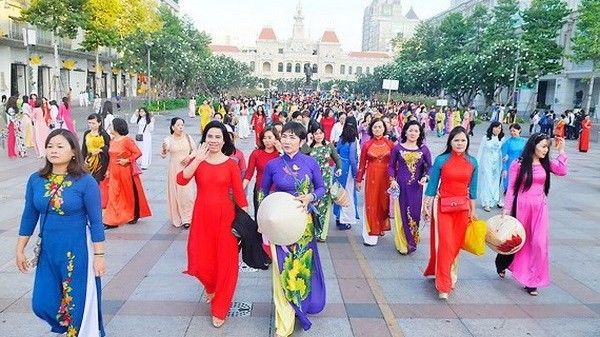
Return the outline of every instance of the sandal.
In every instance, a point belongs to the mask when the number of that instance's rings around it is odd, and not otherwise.
[[[206,303],[209,304],[210,304],[213,299],[214,299],[215,295],[214,293],[210,294],[208,292],[205,296]]]
[[[349,224],[340,223],[336,225],[339,230],[348,230],[352,228],[351,224]]]
[[[182,225],[184,229],[189,229],[190,227],[190,223],[185,223]]]
[[[219,319],[218,318],[213,316],[212,319],[212,323],[215,328],[219,328],[222,327],[225,322],[225,320]]]
[[[524,288],[527,293],[531,296],[538,296],[539,294],[537,290],[537,288],[527,287]]]
[[[498,271],[498,276],[501,278],[505,278],[506,274],[506,271],[504,270],[499,272]]]

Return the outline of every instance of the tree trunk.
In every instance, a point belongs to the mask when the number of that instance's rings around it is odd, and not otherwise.
[[[99,46],[97,46],[95,52],[95,92],[98,96],[102,96],[100,94],[100,75],[99,54]]]
[[[53,31],[52,36],[52,43],[54,51],[54,74],[52,86],[50,93],[50,96],[54,99],[58,101],[60,98],[60,86],[59,88],[60,80],[60,68],[59,61],[60,63],[58,48],[58,40],[57,36]]]
[[[592,68],[592,74],[589,86],[589,90],[587,99],[586,108],[586,113],[590,114],[590,111],[592,100],[594,86],[595,78],[595,71],[594,73],[595,67],[595,63],[594,61]]]

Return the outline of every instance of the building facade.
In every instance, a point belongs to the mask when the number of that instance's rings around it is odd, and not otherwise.
[[[101,74],[96,81],[96,67],[95,54],[79,51],[83,36],[81,30],[75,40],[58,38],[59,47],[58,52],[59,56],[58,65],[55,64],[54,52],[52,42],[52,33],[18,20],[21,15],[22,8],[27,8],[29,0],[1,0],[0,5],[0,95],[26,95],[33,93],[52,99],[61,99],[71,87],[75,98],[82,91],[98,92],[102,98],[113,97],[118,94],[124,97],[138,95],[138,84],[141,78],[138,74],[126,72],[112,66],[117,57],[117,51],[104,48],[100,50],[99,67]],[[179,0],[162,0],[161,2],[171,8],[175,13],[179,12]]]
[[[558,113],[577,107],[585,108],[589,97],[591,96],[591,103],[590,107],[597,111],[600,106],[600,72],[594,72],[592,62],[577,63],[566,57],[562,58],[563,71],[558,74],[547,75],[540,78],[537,90],[523,87],[519,89],[518,102],[517,108],[520,113],[526,113],[532,111],[537,106],[542,106],[553,110]],[[453,0],[451,8],[430,19],[431,23],[438,24],[450,13],[459,12],[466,16],[470,15],[477,5],[483,5],[489,9],[497,5],[498,0]],[[571,55],[572,39],[576,28],[577,8],[581,0],[564,0],[573,11],[560,33],[558,42],[564,49],[564,55]],[[519,5],[522,10],[530,6],[532,0],[520,0]],[[593,86],[593,93],[589,93],[590,85],[589,81],[594,76],[595,80]]]
[[[331,30],[325,31],[318,41],[308,41],[305,35],[304,24],[304,17],[300,3],[294,15],[294,22],[291,39],[286,40],[278,39],[274,29],[267,27],[263,28],[259,34],[254,46],[246,48],[230,45],[211,45],[210,47],[213,53],[226,55],[245,63],[250,67],[253,76],[270,79],[296,79],[305,77],[305,65],[310,65],[312,72],[312,78],[324,82],[332,80],[356,80],[356,75],[372,73],[376,67],[391,62],[392,58],[388,53],[380,52],[344,52],[335,31]]]
[[[373,0],[371,4],[365,8],[363,19],[362,51],[384,51],[388,52],[392,51],[391,40],[400,34],[405,38],[409,38],[413,36],[417,27],[421,22],[411,6],[406,15],[403,14],[402,7],[400,0]]]

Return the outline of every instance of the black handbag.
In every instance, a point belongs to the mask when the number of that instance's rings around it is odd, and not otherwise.
[[[144,140],[143,133],[144,135],[147,125],[148,124],[146,124],[143,129],[142,133],[140,134],[136,134],[135,139],[135,140],[139,142],[143,142]]]
[[[262,237],[260,233],[258,233],[258,224],[242,209],[239,206],[235,205],[235,217],[232,226],[232,232],[238,239],[239,248],[241,249],[243,262],[252,268],[258,269],[267,270],[272,261],[262,247]]]

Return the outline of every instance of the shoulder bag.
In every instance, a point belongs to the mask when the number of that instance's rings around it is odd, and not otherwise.
[[[139,142],[143,142],[144,140],[144,135],[146,128],[148,124],[146,124],[143,129],[142,133],[140,134],[136,134],[135,139],[135,140]]]

